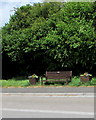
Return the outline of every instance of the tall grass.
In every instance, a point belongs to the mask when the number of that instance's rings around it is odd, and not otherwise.
[[[36,85],[32,85],[30,84],[28,79],[24,80],[22,80],[18,79],[18,80],[14,78],[13,79],[5,80],[0,80],[0,87],[22,87],[35,86],[41,86],[40,82],[36,83]],[[77,86],[75,87],[82,86],[96,86],[96,77],[92,78],[92,80],[88,82],[84,83],[80,82],[80,78],[76,76],[74,76],[73,78],[72,76],[72,81],[68,83],[68,86]],[[57,86],[62,86],[60,85],[65,86],[66,86],[65,82],[63,85],[62,83],[64,82],[59,83],[61,82],[56,83],[56,82],[52,83],[46,84],[44,85],[47,86],[45,85],[50,86],[48,85],[52,86],[50,85],[54,86],[52,85]]]

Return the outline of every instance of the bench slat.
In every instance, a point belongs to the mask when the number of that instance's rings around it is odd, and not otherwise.
[[[47,76],[47,79],[65,79],[70,77],[64,76]]]
[[[72,76],[72,72],[70,71],[61,72],[57,71],[58,72],[46,72],[47,77],[48,76],[50,76],[54,75],[52,76],[56,75],[59,76],[57,75],[61,76],[59,75],[68,76]]]

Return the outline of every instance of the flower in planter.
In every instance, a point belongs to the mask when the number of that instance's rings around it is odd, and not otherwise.
[[[92,74],[87,73],[89,72],[84,72],[86,73],[79,75],[82,76],[92,76]]]
[[[39,77],[35,74],[31,75],[33,76],[28,76],[29,80],[31,78],[37,78]]]
[[[35,73],[34,75],[33,73],[32,78],[38,78],[38,77]]]

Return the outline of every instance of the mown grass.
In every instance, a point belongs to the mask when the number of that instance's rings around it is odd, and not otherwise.
[[[29,81],[27,80],[0,80],[0,86],[5,87],[24,87],[29,86]]]
[[[0,87],[26,87],[37,86],[41,86],[40,82],[36,83],[36,85],[32,85],[30,84],[28,79],[23,80],[19,79],[18,80],[14,78],[13,79],[5,80],[0,80]],[[77,86],[75,87],[84,86],[96,86],[96,77],[92,78],[92,80],[88,82],[84,83],[80,82],[80,78],[76,76],[71,78],[73,79],[72,80],[67,86],[75,86],[73,87]],[[61,82],[53,82],[55,83],[50,83],[43,85],[46,86],[65,86],[67,85],[65,83]]]

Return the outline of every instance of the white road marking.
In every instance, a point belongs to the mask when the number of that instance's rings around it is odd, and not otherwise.
[[[28,95],[26,96],[37,97],[95,97],[94,93],[2,93],[2,98],[4,94],[5,95],[9,95],[12,96],[15,95],[13,96],[19,95],[24,96]],[[1,95],[1,94],[0,93],[0,95]]]
[[[33,94],[43,94],[41,95],[46,94],[51,94],[55,95],[53,94],[60,95],[58,94],[64,95],[68,94],[71,95],[69,94],[78,95],[90,95],[88,94],[93,95],[96,93],[0,93],[1,94],[30,94],[28,95]]]
[[[53,113],[66,114],[71,114],[84,115],[90,115],[94,116],[94,112],[84,112],[70,111],[59,111],[45,110],[39,110],[25,109],[20,109],[6,108],[1,109],[4,111],[13,111],[17,112],[15,111],[20,112],[33,112],[46,113]]]
[[[55,98],[69,98],[67,97],[74,98],[95,98],[92,96],[23,96],[24,97],[31,97],[44,98],[52,97]],[[15,96],[13,97],[18,97],[16,96]],[[21,97],[22,97],[22,96],[21,96]]]

